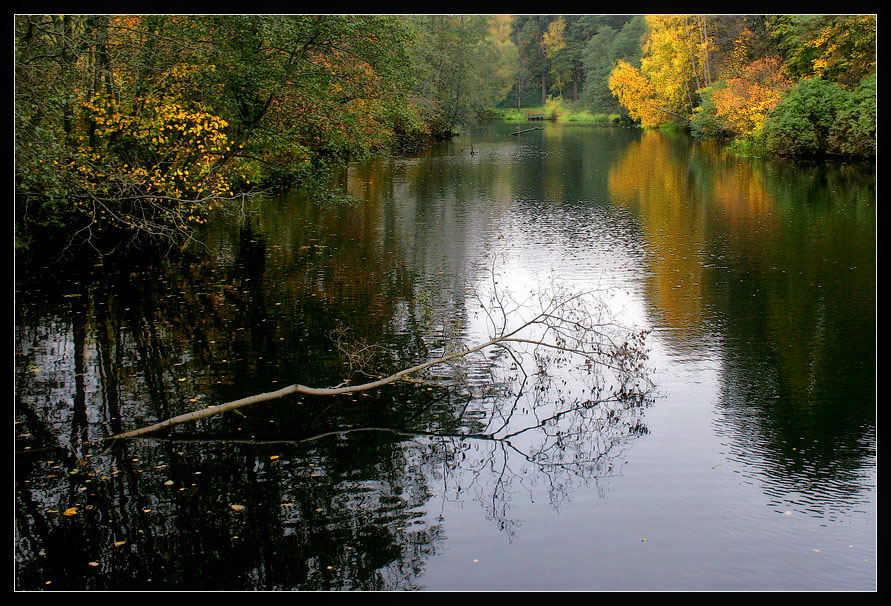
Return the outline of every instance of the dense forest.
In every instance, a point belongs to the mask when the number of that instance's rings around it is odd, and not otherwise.
[[[496,108],[560,107],[560,111],[585,111],[648,127],[686,128],[696,137],[725,139],[741,150],[791,156],[829,155],[867,157],[875,156],[876,100],[876,16],[723,16],[293,15],[289,16],[21,15],[15,17],[15,140],[16,246],[22,250],[58,231],[87,242],[109,232],[125,239],[185,238],[220,204],[269,187],[290,184],[317,188],[341,162],[377,153],[416,149],[431,139],[448,137],[469,121],[498,115]]]

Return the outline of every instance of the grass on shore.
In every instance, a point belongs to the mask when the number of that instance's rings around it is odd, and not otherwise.
[[[544,115],[545,119],[571,123],[604,125],[617,123],[622,117],[618,114],[591,113],[587,110],[571,110],[567,108],[561,108],[556,111],[543,105],[534,107],[512,108],[496,108],[491,110],[494,118],[509,122],[526,122],[529,115]]]

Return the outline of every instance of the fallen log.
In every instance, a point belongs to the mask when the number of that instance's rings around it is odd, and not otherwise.
[[[509,133],[510,135],[515,136],[516,136],[523,133],[536,130],[543,130],[543,127],[535,127],[531,128],[520,131],[513,132]]]

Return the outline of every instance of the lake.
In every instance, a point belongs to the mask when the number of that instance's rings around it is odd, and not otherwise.
[[[196,244],[164,255],[122,255],[63,264],[37,263],[15,268],[15,586],[23,590],[876,590],[877,577],[876,410],[876,199],[875,164],[803,163],[735,157],[713,143],[651,131],[544,123],[542,129],[511,136],[526,125],[483,125],[416,156],[349,165],[336,185],[356,202],[311,201],[297,194],[253,200],[211,222]],[[512,296],[522,306],[552,283],[570,292],[593,291],[613,325],[646,332],[648,393],[642,399],[602,398],[572,364],[546,366],[537,356],[512,360],[497,348],[459,365],[435,367],[429,376],[344,396],[290,396],[180,426],[167,434],[107,443],[106,437],[194,410],[297,383],[315,387],[360,383],[486,340],[494,324],[486,295]]]

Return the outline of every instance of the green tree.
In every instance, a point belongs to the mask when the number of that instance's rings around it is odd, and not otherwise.
[[[547,101],[549,88],[551,84],[551,63],[545,50],[544,35],[555,16],[528,15],[516,16],[513,24],[515,41],[519,54],[526,70],[530,75],[530,81],[536,81],[541,93],[540,101],[542,105]]]
[[[850,95],[837,85],[818,78],[811,78],[800,81],[770,114],[765,125],[765,144],[770,151],[779,155],[798,156],[816,155],[831,151],[830,136],[839,115],[849,103]]]
[[[619,24],[618,28],[608,24],[600,25],[596,32],[585,44],[582,56],[582,63],[584,74],[584,85],[581,95],[582,102],[592,110],[611,113],[620,111],[621,107],[609,89],[609,76],[618,61],[622,60],[639,70],[642,51],[642,45],[647,29],[643,16],[634,16]]]
[[[457,124],[470,118],[497,104],[513,84],[515,59],[512,46],[505,41],[503,32],[499,33],[492,17],[480,15],[427,15],[409,18],[417,39],[412,46],[416,82],[411,99],[421,108],[424,119],[434,126],[433,130],[443,136],[449,135]]]
[[[401,125],[419,125],[408,99],[412,76],[408,46],[410,35],[403,18],[366,16],[39,16],[16,16],[16,179],[18,226],[68,225],[88,239],[110,229],[134,234],[175,238],[186,236],[222,198],[233,197],[253,180],[279,174],[310,175],[344,159],[388,147]]]
[[[864,79],[851,94],[849,102],[839,111],[836,121],[830,129],[829,140],[829,146],[832,151],[846,155],[868,157],[876,155],[877,97],[877,77],[873,75]]]

